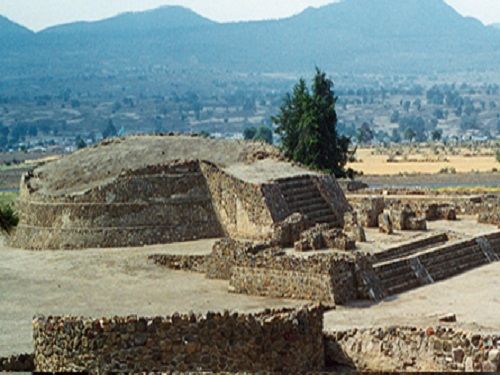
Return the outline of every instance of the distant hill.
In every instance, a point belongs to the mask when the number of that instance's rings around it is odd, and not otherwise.
[[[463,17],[442,0],[346,0],[319,8],[310,8],[295,16],[280,20],[231,23],[215,23],[183,7],[165,7],[141,13],[126,13],[103,21],[74,23],[51,28],[37,34],[33,50],[27,51],[27,57],[37,56],[37,61],[26,61],[43,66],[50,64],[53,70],[61,69],[98,68],[102,66],[133,67],[155,64],[171,65],[194,69],[201,67],[248,72],[287,72],[310,71],[316,64],[326,70],[365,72],[400,72],[409,73],[479,69],[498,69],[500,58],[500,32],[484,25],[476,19]]]
[[[25,52],[31,50],[29,45],[31,42],[35,34],[30,30],[0,15],[0,64],[9,62],[16,65],[15,58],[13,58],[3,51],[9,51],[17,55],[20,52]]]
[[[168,30],[177,29],[196,28],[213,24],[215,23],[199,15],[188,9],[178,6],[165,6],[156,9],[143,12],[134,12],[124,13],[108,19],[92,22],[79,22],[52,27],[42,31],[42,34],[58,35],[71,34],[74,36],[81,36],[85,34],[104,36],[105,35],[110,36],[122,34],[128,36],[132,35],[135,36]]]
[[[490,25],[494,27],[496,28],[499,28],[500,30],[500,23],[497,23]]]

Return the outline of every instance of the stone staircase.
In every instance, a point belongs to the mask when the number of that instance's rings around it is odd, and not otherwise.
[[[432,248],[445,243],[449,240],[448,236],[444,233],[433,235],[416,241],[412,241],[407,243],[401,244],[374,255],[374,259],[375,263],[380,263],[409,256],[416,253],[421,252],[427,249]]]
[[[392,258],[377,263],[377,258],[373,268],[375,273],[385,291],[386,295],[394,295],[425,285],[444,280],[481,266],[500,260],[500,232],[490,235],[430,248],[426,247],[417,251],[414,247],[408,252],[401,251],[402,256],[396,259]],[[390,256],[395,256],[397,252],[390,252]],[[379,260],[384,258],[379,256]]]
[[[405,259],[401,260],[397,260],[375,265],[374,269],[387,295],[393,295],[418,287],[422,285],[411,267],[409,260]]]
[[[332,208],[321,194],[318,188],[310,176],[303,176],[294,178],[279,180],[278,183],[281,191],[291,213],[300,213],[313,222],[321,224],[325,223],[337,227],[340,223]]]

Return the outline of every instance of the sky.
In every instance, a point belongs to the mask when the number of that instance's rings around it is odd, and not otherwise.
[[[183,5],[212,20],[223,22],[245,20],[269,19],[286,17],[300,12],[308,6],[321,6],[337,0],[0,0],[0,14],[35,31],[54,25],[82,20],[94,20],[106,18],[127,11],[138,11],[155,8],[162,5]],[[500,0],[444,0],[463,15],[476,17],[486,24],[500,22]]]

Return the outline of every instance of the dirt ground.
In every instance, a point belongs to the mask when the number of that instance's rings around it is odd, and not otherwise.
[[[296,306],[307,302],[247,296],[228,293],[228,282],[208,280],[201,274],[170,270],[159,267],[147,261],[147,255],[155,253],[209,254],[214,240],[208,240],[137,248],[115,249],[95,249],[76,251],[54,251],[34,252],[9,248],[0,236],[0,356],[32,351],[31,320],[35,314],[54,315],[80,315],[94,317],[135,314],[145,316],[167,315],[176,312],[198,312],[230,310],[253,311],[268,307]],[[458,326],[479,330],[500,332],[500,294],[497,289],[500,284],[500,261],[442,282],[417,289],[371,306],[364,303],[358,303],[327,313],[325,317],[325,330],[333,330],[360,327],[398,325],[436,325],[439,316],[451,312],[458,314]],[[458,231],[466,230],[472,234],[492,231],[494,227],[473,225],[472,217],[454,223],[444,222],[431,223],[431,231],[445,231],[450,225]],[[368,231],[369,247],[381,241],[376,232]],[[421,235],[415,232],[408,232],[394,243]]]
[[[496,160],[494,155],[490,156],[477,155],[473,156],[457,155],[443,155],[448,161],[417,161],[424,158],[425,154],[423,151],[417,154],[411,154],[407,156],[410,161],[386,162],[390,155],[373,155],[373,149],[359,149],[356,154],[357,158],[362,161],[348,165],[355,170],[362,172],[366,175],[396,175],[402,173],[437,173],[441,170],[447,168],[453,168],[457,172],[462,173],[474,171],[486,172],[490,172],[495,168],[499,169],[500,165]]]
[[[168,270],[149,263],[146,258],[150,254],[163,252],[201,254],[210,252],[213,240],[140,248],[98,250],[33,252],[8,248],[0,243],[0,356],[32,351],[31,322],[34,314],[53,315],[79,315],[95,317],[134,314],[145,316],[167,315],[176,312],[200,312],[230,310],[253,311],[268,307],[297,306],[302,302],[228,294],[228,282],[207,280],[200,274]]]

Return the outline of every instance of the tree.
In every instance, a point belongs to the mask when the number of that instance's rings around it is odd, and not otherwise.
[[[257,130],[257,131],[254,137],[254,140],[258,141],[262,141],[267,143],[269,144],[273,144],[273,133],[272,129],[266,126],[260,126]]]
[[[263,125],[258,128],[258,129],[254,127],[251,127],[244,129],[243,135],[245,140],[260,141],[265,142],[269,144],[273,144],[273,133],[272,129],[264,125]]]
[[[361,143],[368,143],[372,141],[374,137],[374,134],[370,127],[368,123],[364,122],[360,128],[358,130],[356,137],[358,142]]]
[[[112,119],[110,119],[107,125],[102,132],[103,138],[115,137],[117,135],[117,131],[116,127],[115,127]]]
[[[439,142],[442,138],[442,130],[434,130],[432,133],[432,137],[433,141]]]
[[[243,132],[243,136],[245,140],[253,140],[257,132],[257,129],[254,127],[248,127],[250,128],[245,128]]]
[[[401,136],[398,130],[399,129],[392,129],[391,141],[395,143],[400,143],[401,141]]]
[[[292,94],[287,94],[277,116],[271,119],[277,127],[275,132],[280,136],[282,149],[286,157],[314,168],[334,173],[337,177],[344,177],[349,173],[344,169],[349,157],[350,139],[344,136],[339,136],[337,132],[337,116],[335,108],[336,100],[333,90],[333,82],[327,78],[325,73],[317,68],[311,89],[308,88],[304,79],[300,79],[294,88]]]
[[[391,123],[398,123],[399,121],[400,115],[399,111],[395,110],[391,115],[390,120]]]
[[[413,141],[413,140],[416,136],[417,135],[413,129],[409,128],[407,128],[404,133],[404,135],[405,139],[411,142]]]
[[[77,136],[75,140],[75,142],[76,148],[80,150],[81,149],[85,148],[87,145],[86,143],[81,136]]]

